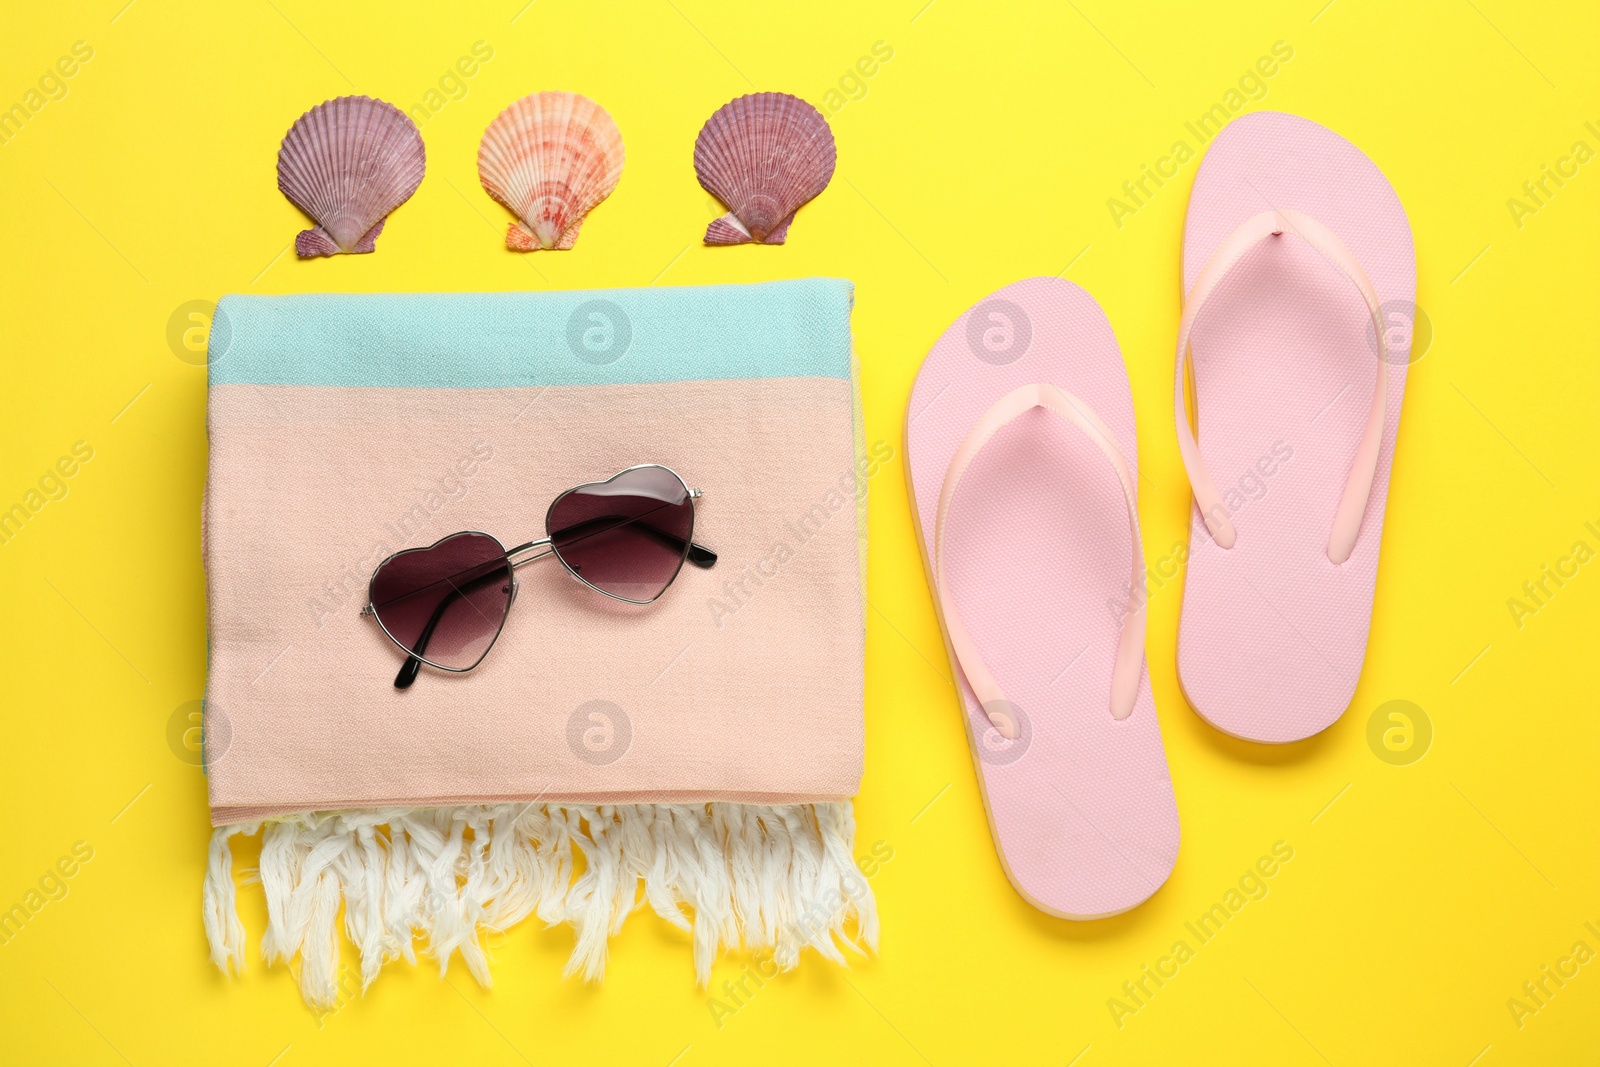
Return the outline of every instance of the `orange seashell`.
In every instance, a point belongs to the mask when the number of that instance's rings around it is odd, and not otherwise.
[[[550,91],[532,94],[511,104],[487,127],[478,152],[479,179],[487,193],[518,216],[507,232],[506,245],[518,251],[573,248],[585,215],[609,195],[619,182],[624,162],[624,147],[620,132],[608,113],[591,99],[575,93]]]

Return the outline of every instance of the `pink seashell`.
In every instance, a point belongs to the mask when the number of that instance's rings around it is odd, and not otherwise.
[[[486,129],[478,154],[479,177],[486,192],[519,217],[507,230],[506,246],[519,251],[573,248],[585,215],[612,192],[620,179],[625,151],[619,129],[606,111],[595,102],[577,93],[551,91],[532,94],[511,104]]]
[[[395,106],[366,96],[346,96],[321,103],[300,117],[289,130],[280,147],[277,166],[279,188],[286,197],[320,225],[297,235],[296,253],[302,257],[371,252],[388,214],[411,197],[420,184],[425,170],[425,153],[420,134],[412,120]]]
[[[832,177],[836,162],[836,147],[831,130],[821,113],[802,99],[783,93],[759,93],[738,97],[715,112],[701,129],[695,145],[694,164],[702,186],[731,210],[710,224],[704,237],[707,245],[737,244],[751,241],[782,245],[796,210],[822,192]]]

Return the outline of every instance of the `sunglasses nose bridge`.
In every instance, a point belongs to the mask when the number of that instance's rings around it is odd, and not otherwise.
[[[548,536],[537,540],[528,542],[506,550],[505,555],[510,565],[515,568],[534,561],[552,553],[553,549],[552,539]]]

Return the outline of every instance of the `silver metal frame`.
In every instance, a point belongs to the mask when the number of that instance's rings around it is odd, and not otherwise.
[[[518,567],[554,555],[567,574],[588,588],[612,599],[635,605],[646,606],[658,600],[675,581],[691,551],[697,510],[692,504],[703,495],[702,490],[690,487],[677,472],[662,464],[647,463],[630,466],[605,479],[581,483],[561,492],[551,503],[546,513],[546,537],[508,549],[493,535],[477,530],[457,530],[428,546],[404,549],[386,556],[375,568],[368,584],[368,601],[359,615],[373,618],[385,635],[407,656],[429,666],[452,673],[467,673],[480,665],[495,645],[504,629],[519,589],[514,572]],[[691,506],[690,528],[677,567],[656,596],[648,600],[635,600],[612,593],[591,583],[571,567],[555,548],[550,530],[551,515],[557,503],[573,492],[592,486],[604,485],[629,472],[649,468],[656,468],[667,472],[682,486]],[[403,555],[428,551],[454,538],[471,535],[486,537],[498,544],[507,562],[507,574],[511,582],[511,594],[493,637],[479,658],[467,667],[453,667],[435,662],[409,648],[387,629],[374,607],[372,586],[377,574],[391,561]],[[513,558],[519,553],[542,547],[543,551],[518,559]]]

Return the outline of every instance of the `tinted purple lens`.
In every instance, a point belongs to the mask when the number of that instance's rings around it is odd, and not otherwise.
[[[464,670],[477,665],[494,642],[504,622],[511,600],[512,572],[503,547],[495,538],[481,533],[469,532],[454,535],[428,548],[405,551],[384,562],[373,576],[369,591],[376,616],[391,637],[419,658],[445,668]]]
[[[574,488],[556,500],[547,517],[547,530],[557,555],[571,571],[596,588],[624,600],[645,604],[659,597],[676,576],[686,556],[693,531],[694,510],[686,487],[676,475],[662,467],[647,466],[623,472],[607,482]]]

